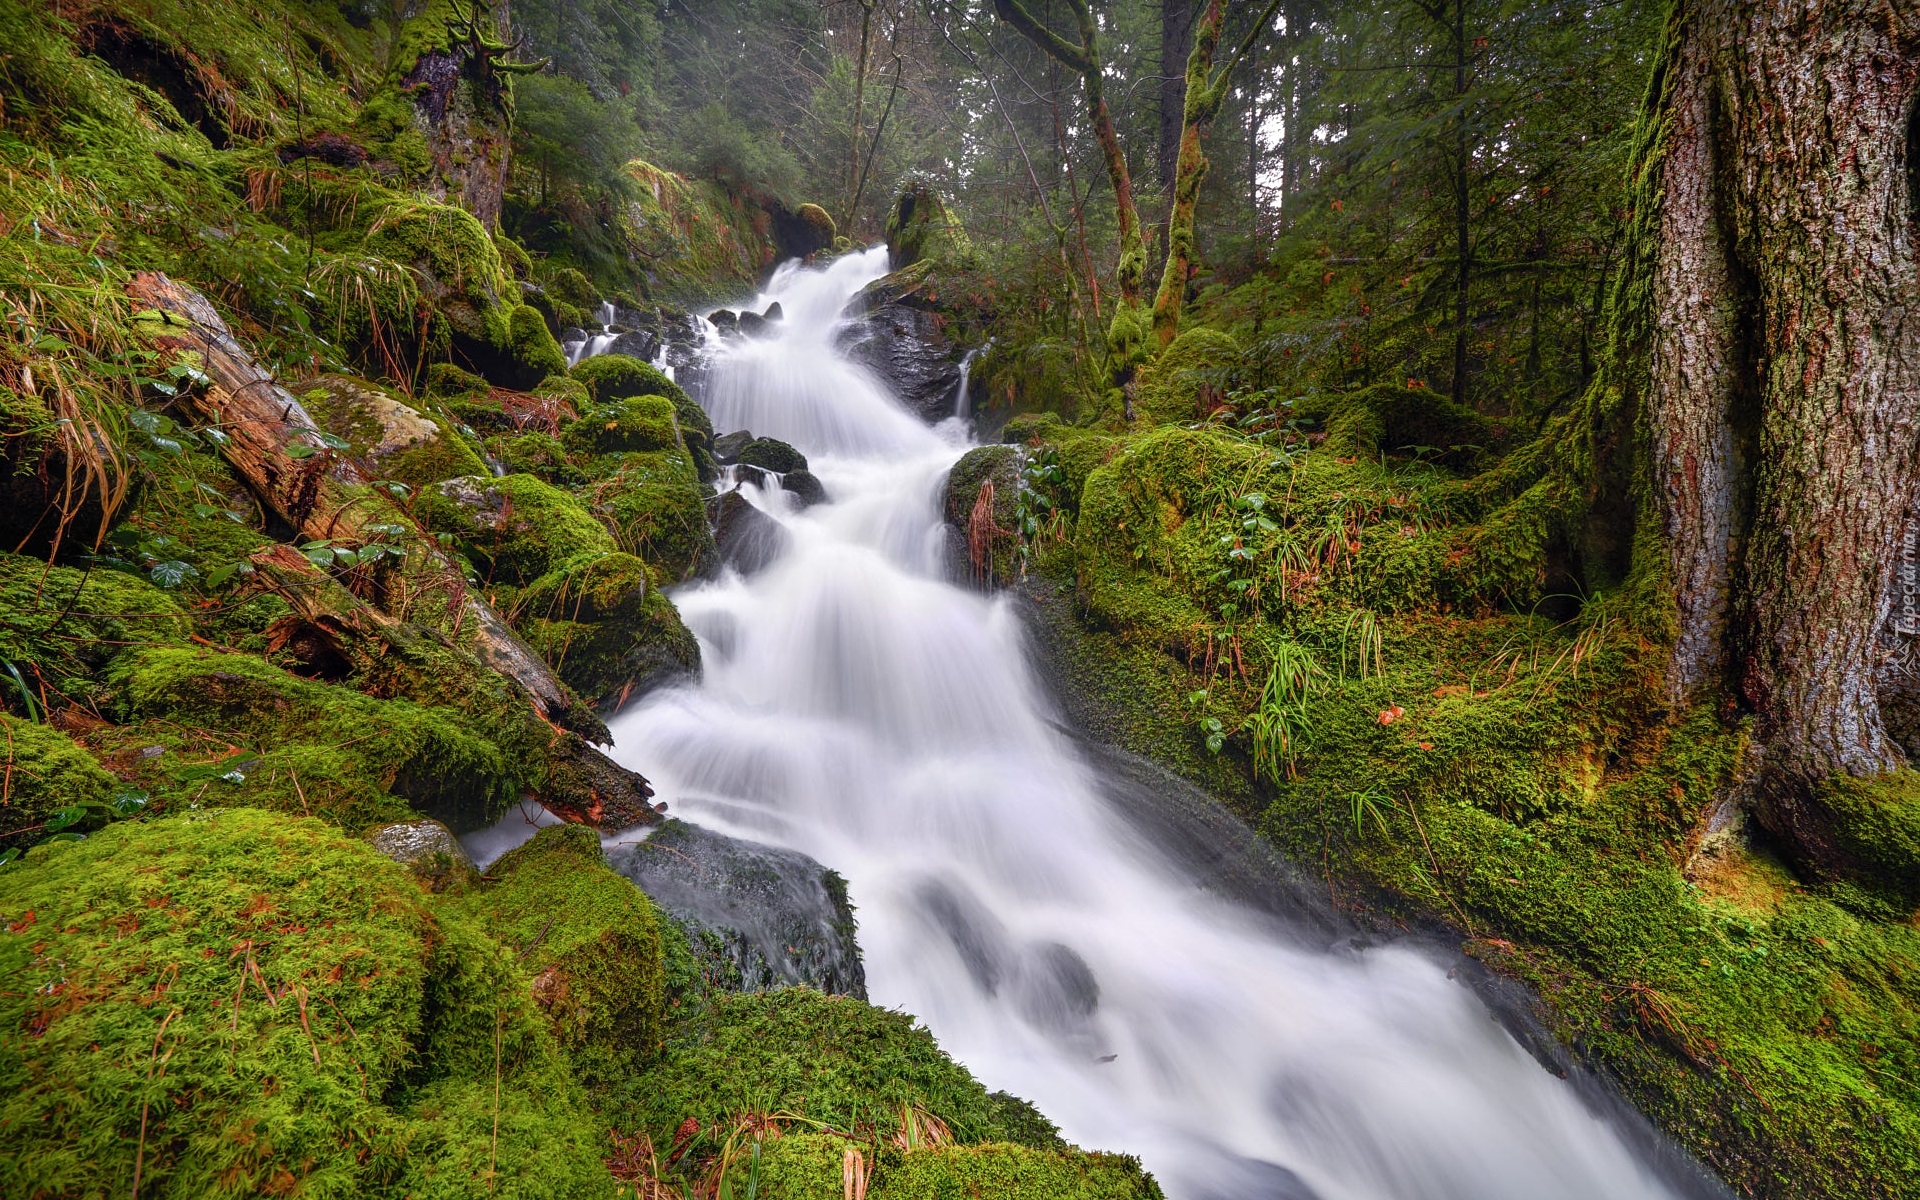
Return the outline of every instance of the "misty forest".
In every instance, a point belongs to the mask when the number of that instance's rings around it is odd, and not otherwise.
[[[302,1197],[312,1200],[1912,1200],[1920,1183],[1920,0],[0,0],[0,1195],[28,1200]]]

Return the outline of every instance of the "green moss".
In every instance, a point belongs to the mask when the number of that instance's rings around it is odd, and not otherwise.
[[[613,531],[619,547],[646,560],[668,583],[683,580],[718,560],[698,478],[689,456],[677,450],[607,456],[600,464],[608,473],[581,491],[582,496]]]
[[[540,430],[512,435],[500,435],[489,438],[486,443],[488,453],[510,473],[530,475],[549,483],[565,486],[573,486],[584,482],[586,477],[572,462],[568,451],[558,437]]]
[[[767,212],[747,192],[732,192],[715,179],[689,179],[639,160],[625,168],[634,185],[616,223],[621,241],[634,260],[652,264],[650,289],[662,298],[691,306],[752,292],[777,256]]]
[[[1045,1151],[1014,1144],[988,1144],[915,1149],[885,1160],[872,1194],[875,1200],[968,1200],[988,1195],[998,1200],[1161,1200],[1162,1192],[1134,1157],[1111,1154]]]
[[[46,836],[45,825],[57,811],[76,805],[88,809],[92,820],[71,827],[84,830],[104,817],[118,784],[89,753],[60,731],[0,713],[0,730],[5,736],[5,783],[0,800],[0,850],[26,846]]]
[[[441,362],[430,365],[425,376],[424,391],[428,395],[449,398],[457,398],[485,394],[492,386],[482,377],[450,363]]]
[[[1458,470],[1474,470],[1489,465],[1503,438],[1491,420],[1431,389],[1379,383],[1353,392],[1310,394],[1296,402],[1293,412],[1327,433],[1326,450],[1331,454],[1376,458],[1383,454],[1422,458]]]
[[[129,648],[186,645],[192,627],[176,598],[136,576],[116,570],[82,571],[16,555],[0,555],[0,659],[12,664],[30,684],[37,705],[57,711],[70,706],[87,710],[108,703],[97,674]],[[9,673],[0,684],[0,695],[9,709],[26,713]]]
[[[503,583],[524,584],[577,557],[614,550],[614,538],[572,495],[528,474],[492,478],[477,477],[452,480],[421,494],[421,509],[430,529],[454,533],[485,576]]]
[[[1078,345],[1063,339],[1039,338],[1028,340],[997,342],[975,360],[968,380],[976,409],[988,414],[1051,413],[1070,421],[1093,411],[1096,402]]]
[[[122,823],[0,876],[0,916],[17,931],[0,938],[0,971],[34,985],[0,992],[0,1026],[34,1035],[0,1039],[0,1114],[18,1152],[0,1158],[0,1190],[17,1195],[99,1195],[124,1189],[140,1159],[143,1196],[287,1194],[378,1196],[612,1196],[591,1125],[510,953],[459,923],[436,918],[397,865],[318,822],[232,809],[185,819]]]
[[[947,203],[930,181],[917,179],[909,182],[898,196],[889,212],[886,234],[892,268],[897,270],[930,260],[939,266],[961,267],[973,262],[976,256],[965,230]]]
[[[523,968],[533,976],[533,998],[552,1024],[554,1035],[573,1063],[576,1075],[590,1085],[623,1082],[660,1050],[663,1034],[663,973],[660,921],[650,901],[631,882],[607,868],[597,835],[581,826],[549,827],[493,865],[488,875],[503,881],[449,903],[504,944],[519,950]]]
[[[664,396],[646,395],[604,402],[587,411],[563,429],[562,442],[570,449],[583,454],[629,451],[658,451],[675,449],[680,443],[673,403]]]
[[[761,437],[750,441],[736,454],[736,462],[781,474],[808,470],[808,461],[804,455],[791,445],[776,439]]]
[[[508,342],[515,375],[521,386],[532,386],[536,381],[567,372],[566,356],[540,313],[529,305],[521,304],[512,309],[509,315]]]
[[[1920,772],[1903,770],[1864,779],[1836,775],[1823,783],[1814,801],[1832,815],[1835,858],[1853,864],[1859,881],[1870,889],[1886,893],[1903,912],[1920,908]]]
[[[795,210],[794,215],[807,226],[816,249],[824,249],[832,247],[838,235],[836,224],[828,212],[818,204],[806,203],[801,205]]]
[[[454,477],[488,474],[485,462],[473,446],[443,419],[406,404],[394,392],[363,380],[331,374],[294,386],[293,390],[322,428],[348,441],[348,454],[365,460],[378,478],[395,480],[419,488]]]
[[[172,812],[190,805],[262,807],[316,813],[350,829],[409,817],[412,805],[460,830],[485,823],[521,790],[515,781],[538,773],[539,765],[505,755],[476,718],[454,708],[370,697],[344,687],[301,678],[250,656],[191,649],[130,652],[114,662],[107,679],[118,695],[117,716],[135,725],[118,738],[129,773],[154,795],[153,808]]]

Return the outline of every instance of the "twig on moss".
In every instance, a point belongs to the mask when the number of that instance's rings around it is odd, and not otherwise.
[[[130,1200],[138,1200],[144,1165],[144,1140],[147,1129],[150,1106],[150,1096],[144,1096],[143,1100],[139,1139],[137,1145],[135,1169],[131,1191]],[[149,1069],[146,1079],[147,1088],[151,1088],[156,1068],[165,1061],[158,1058],[158,1052],[165,1030],[170,1023],[182,1010],[176,1006],[170,1010],[157,1031],[150,1057]],[[167,1057],[171,1057],[171,1049]]]

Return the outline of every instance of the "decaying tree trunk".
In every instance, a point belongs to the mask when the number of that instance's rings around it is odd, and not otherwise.
[[[142,322],[155,347],[197,354],[210,383],[185,395],[184,404],[203,423],[222,431],[222,454],[253,491],[283,520],[309,540],[366,541],[367,526],[395,520],[396,512],[356,485],[367,483],[352,462],[329,453],[314,421],[294,396],[279,386],[238,342],[206,298],[160,273],[138,274],[128,285],[129,296],[152,311]],[[512,682],[545,721],[572,736],[556,753],[556,766],[565,762],[597,795],[577,794],[566,804],[584,820],[631,824],[652,814],[644,802],[651,793],[644,780],[612,763],[588,743],[611,741],[606,727],[479,596],[468,591],[456,608],[478,662]],[[299,458],[289,447],[308,447],[312,454]],[[438,557],[438,550],[423,547],[420,552]],[[378,621],[392,623],[395,618],[379,613]]]
[[[1818,784],[1835,775],[1869,777],[1901,767],[1905,757],[1886,732],[1877,691],[1897,565],[1909,540],[1920,465],[1920,264],[1915,258],[1911,144],[1920,49],[1920,3],[1915,0],[1676,0],[1656,111],[1663,143],[1647,166],[1658,173],[1658,243],[1651,279],[1651,377],[1645,408],[1655,490],[1678,626],[1668,678],[1676,701],[1727,684],[1757,715],[1757,815],[1803,865],[1825,875],[1850,871]]]

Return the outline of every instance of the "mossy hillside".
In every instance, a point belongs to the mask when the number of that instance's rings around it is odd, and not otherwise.
[[[750,196],[729,191],[723,183],[709,179],[692,180],[638,160],[628,164],[626,172],[637,186],[619,214],[618,228],[632,258],[659,265],[649,290],[655,297],[686,306],[726,299],[755,291],[762,272],[772,266],[777,256],[769,213]]]
[[[0,732],[5,734],[5,772],[0,784],[0,850],[23,848],[46,837],[48,824],[63,810],[79,807],[87,816],[68,825],[81,830],[106,819],[119,784],[86,750],[61,731],[0,712]]]
[[[520,949],[522,967],[533,977],[532,993],[579,1078],[592,1085],[622,1082],[658,1053],[664,1033],[661,920],[646,896],[607,866],[596,833],[577,825],[542,829],[533,840],[505,856],[488,870],[499,882],[445,902],[503,944]]]
[[[868,1181],[867,1195],[878,1200],[961,1200],[974,1197],[1018,1200],[1160,1200],[1159,1188],[1132,1157],[1070,1150],[1048,1150],[1010,1143],[951,1146],[884,1147],[874,1154],[873,1148],[832,1133],[800,1132],[764,1140],[758,1164],[735,1169],[755,1180],[758,1194],[773,1200],[836,1200],[844,1195],[844,1169],[848,1150],[862,1154]]]
[[[612,1196],[615,1186],[598,1159],[592,1124],[510,952],[449,916],[436,916],[396,863],[314,821],[238,809],[161,821],[121,823],[80,842],[35,850],[27,868],[0,874],[0,956],[8,977],[36,982],[0,995],[8,1037],[0,1039],[1,1110],[17,1151],[0,1158],[0,1189],[16,1195],[105,1194],[126,1187],[139,1167],[142,1195],[477,1196]]]
[[[1224,432],[1162,428],[1137,435],[1086,478],[1072,551],[1081,600],[1107,651],[1086,674],[1105,681],[1115,731],[1245,804],[1266,834],[1303,862],[1320,864],[1338,902],[1409,921],[1453,926],[1494,966],[1536,985],[1561,1033],[1621,1075],[1640,1104],[1736,1183],[1765,1194],[1872,1195],[1912,1190],[1920,1164],[1911,1151],[1920,1098],[1907,1084],[1920,1013],[1911,913],[1882,888],[1811,890],[1737,846],[1712,870],[1688,864],[1708,810],[1734,782],[1743,736],[1700,713],[1679,722],[1659,699],[1658,650],[1631,592],[1590,598],[1568,623],[1529,613],[1546,579],[1513,575],[1483,553],[1487,531],[1458,519],[1451,473],[1424,462],[1360,456],[1332,430],[1322,448],[1282,453]],[[1318,664],[1287,747],[1262,761],[1253,744],[1270,663],[1299,650]],[[1885,800],[1860,798],[1861,824],[1897,863],[1903,786]],[[1347,433],[1381,415],[1370,402],[1343,410]],[[1210,720],[1225,739],[1217,756],[1204,749]],[[1254,493],[1273,529],[1247,522]],[[1209,778],[1223,771],[1243,777],[1234,787]]]
[[[0,660],[18,670],[37,709],[55,712],[71,707],[90,711],[109,701],[98,674],[122,654],[146,646],[185,646],[193,626],[177,598],[137,576],[118,570],[80,570],[17,555],[0,555]],[[8,710],[28,716],[28,707],[10,671],[0,665],[0,694]]]
[[[490,737],[493,714],[364,695],[347,687],[301,678],[250,655],[193,648],[144,650],[122,655],[106,676],[117,697],[115,714],[125,728],[102,729],[92,736],[131,782],[151,792],[154,811],[177,812],[189,806],[249,806],[320,815],[350,830],[409,817],[415,807],[461,830],[486,823],[509,801],[540,784],[540,759],[508,754]]]

